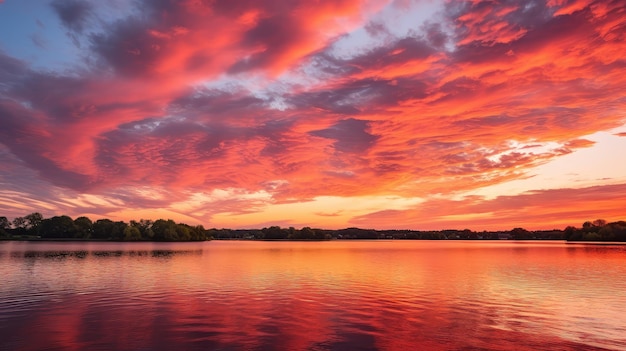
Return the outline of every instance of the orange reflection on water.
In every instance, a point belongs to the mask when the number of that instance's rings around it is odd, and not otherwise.
[[[175,349],[366,350],[448,349],[533,350],[619,349],[626,347],[626,318],[618,313],[626,304],[619,292],[626,291],[626,283],[621,279],[626,271],[624,247],[567,245],[562,243],[462,242],[335,242],[215,242],[167,247],[159,251],[121,244],[121,251],[90,251],[81,258],[75,255],[16,257],[3,255],[1,273],[12,273],[11,286],[0,289],[2,300],[9,301],[1,311],[0,349],[36,350],[45,348],[74,350],[95,348],[128,350],[141,349],[162,350]]]

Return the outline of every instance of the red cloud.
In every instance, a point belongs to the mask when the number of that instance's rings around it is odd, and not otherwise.
[[[552,1],[530,7],[487,1],[447,3],[438,17],[397,38],[383,27],[394,25],[377,18],[378,32],[388,34],[384,41],[340,57],[333,53],[339,37],[368,24],[368,17],[386,3],[349,1],[298,2],[214,1],[211,6],[196,1],[140,2],[142,15],[132,12],[100,30],[92,25],[98,9],[74,3],[53,5],[69,32],[89,43],[81,50],[88,59],[85,66],[69,73],[37,70],[5,54],[0,54],[0,137],[5,148],[26,168],[38,174],[44,185],[122,197],[123,189],[141,185],[165,188],[179,201],[182,192],[232,188],[269,192],[276,202],[298,201],[324,195],[341,196],[388,194],[419,196],[454,193],[525,176],[527,170],[577,148],[593,145],[582,137],[623,124],[626,46],[623,2]],[[556,145],[552,150],[517,145]],[[10,184],[19,183],[17,173],[9,173]],[[269,189],[271,182],[280,182],[281,186]]]

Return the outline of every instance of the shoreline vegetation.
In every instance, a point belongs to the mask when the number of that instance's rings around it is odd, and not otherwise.
[[[506,231],[474,231],[467,229],[460,230],[454,229],[433,231],[411,230],[382,230],[351,228],[333,230],[305,227],[298,229],[293,227],[285,228],[274,226],[258,229],[206,229],[201,225],[193,226],[167,219],[130,221],[129,223],[107,219],[92,220],[84,216],[74,219],[64,215],[45,218],[38,211],[22,217],[16,217],[10,222],[7,217],[0,216],[0,240],[43,241],[147,241],[165,242],[220,240],[308,241],[339,240],[458,240],[549,240],[626,242],[626,221],[608,222],[602,219],[584,222],[580,228],[569,226],[563,230],[558,229],[529,231],[523,228],[516,228]]]

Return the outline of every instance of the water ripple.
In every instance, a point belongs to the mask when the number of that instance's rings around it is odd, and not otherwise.
[[[547,245],[534,246],[527,244],[520,251],[513,246],[487,247],[457,243],[447,248],[441,243],[404,243],[401,251],[392,243],[356,243],[328,242],[324,243],[232,243],[205,243],[200,248],[168,246],[127,246],[123,244],[77,250],[56,245],[53,250],[28,247],[0,254],[0,349],[38,350],[43,349],[159,350],[182,349],[247,350],[404,350],[410,349],[457,350],[626,350],[625,284],[626,262],[621,248]]]

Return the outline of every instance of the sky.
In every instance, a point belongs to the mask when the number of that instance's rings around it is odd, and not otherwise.
[[[502,230],[513,228],[558,229],[600,218],[610,221],[626,219],[626,3],[622,0],[483,0],[461,1],[419,0],[110,0],[0,0],[0,215],[12,218],[32,213],[121,220],[162,218],[210,228],[314,227],[436,230],[443,229]]]

